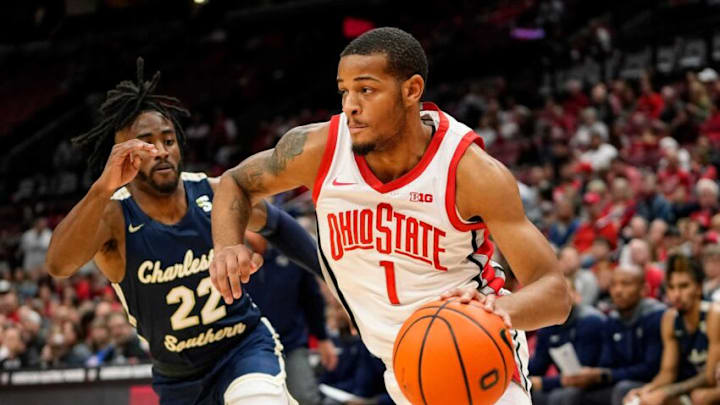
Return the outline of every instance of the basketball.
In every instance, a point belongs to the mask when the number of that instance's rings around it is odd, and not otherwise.
[[[478,302],[474,301],[469,304],[462,304],[456,298],[446,301],[433,301],[421,307],[406,320],[395,339],[393,354],[393,364],[394,372],[401,390],[411,403],[432,405],[449,404],[470,404],[477,405],[494,404],[504,393],[516,369],[510,333],[501,318],[484,310]]]

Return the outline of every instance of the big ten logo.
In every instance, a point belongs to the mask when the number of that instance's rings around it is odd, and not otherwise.
[[[210,199],[207,195],[203,195],[196,199],[196,204],[206,212],[210,212],[212,209],[212,203]]]
[[[413,202],[418,202],[429,203],[433,202],[433,195],[428,193],[427,193],[410,192],[410,201]]]

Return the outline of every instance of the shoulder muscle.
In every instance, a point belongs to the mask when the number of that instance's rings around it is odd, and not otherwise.
[[[511,172],[500,162],[488,154],[475,144],[471,144],[465,152],[458,164],[456,179],[457,184],[456,195],[457,207],[464,219],[480,216],[484,219],[500,218],[511,219],[524,219],[524,212],[520,198],[517,183]]]

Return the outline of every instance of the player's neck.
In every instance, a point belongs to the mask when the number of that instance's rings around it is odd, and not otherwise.
[[[179,181],[176,190],[169,194],[163,194],[144,189],[136,184],[131,183],[127,186],[136,202],[145,213],[154,220],[164,224],[174,224],[180,221],[185,215],[187,211],[187,202],[183,182]]]
[[[389,182],[402,176],[416,166],[422,158],[431,140],[433,131],[432,127],[423,124],[420,119],[410,119],[406,128],[396,135],[396,141],[379,151],[372,152],[365,156],[368,165],[378,179],[385,183]]]
[[[688,330],[695,330],[699,322],[700,316],[700,305],[701,301],[697,300],[691,307],[690,309],[683,314],[683,319]]]

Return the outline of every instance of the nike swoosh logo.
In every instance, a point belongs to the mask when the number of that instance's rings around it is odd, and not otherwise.
[[[335,178],[332,183],[332,185],[337,186],[342,186],[353,185],[357,183],[350,183],[342,182],[338,182],[337,178]]]
[[[133,226],[131,223],[128,228],[128,229],[130,233],[134,233],[136,232],[144,226],[144,224],[141,224],[137,226]]]

